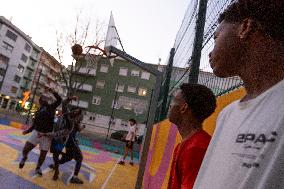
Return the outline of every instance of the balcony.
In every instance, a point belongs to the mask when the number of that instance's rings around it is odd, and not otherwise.
[[[51,74],[47,74],[47,77],[54,81],[56,81],[56,77],[55,76]]]
[[[47,85],[47,82],[45,78],[41,77],[39,81],[39,83],[44,84],[42,85]]]
[[[30,57],[31,58],[36,61],[38,61],[39,54],[37,53],[35,53],[33,52]]]
[[[41,74],[46,76],[47,74],[47,70],[46,69],[42,69]]]
[[[37,62],[31,60],[29,61],[28,62],[27,67],[31,69],[32,70],[34,70],[36,66],[36,64]]]
[[[32,72],[25,72],[23,76],[25,77],[23,78],[26,78],[28,80],[32,80],[34,76]]]
[[[25,83],[21,83],[20,87],[26,90],[29,90],[30,88],[30,83],[29,83],[23,82]]]
[[[96,76],[96,69],[81,68],[80,68],[78,72],[78,73],[83,74],[91,75],[92,76]]]
[[[81,108],[86,108],[87,110],[88,106],[88,102],[80,100],[78,101],[73,101],[70,103],[74,106],[77,106]]]
[[[92,87],[93,89],[92,85],[86,84],[84,84],[79,87],[79,85],[81,84],[79,83],[77,83],[76,88],[78,87],[78,90],[90,92],[92,92]]]

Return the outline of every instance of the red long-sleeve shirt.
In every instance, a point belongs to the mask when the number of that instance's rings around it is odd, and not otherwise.
[[[176,146],[173,157],[171,168],[170,177],[168,185],[168,189],[192,189],[196,178],[203,159],[210,141],[211,136],[204,131],[205,130],[200,130],[184,141]]]

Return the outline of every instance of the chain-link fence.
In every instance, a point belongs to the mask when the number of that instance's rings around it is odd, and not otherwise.
[[[198,79],[198,83],[205,85],[211,89],[217,97],[231,91],[241,86],[242,82],[239,77],[223,78],[219,78],[214,75],[211,68],[209,64],[209,59],[208,55],[212,50],[214,46],[214,40],[213,38],[214,32],[217,27],[219,14],[224,11],[227,6],[234,2],[234,0],[208,0],[206,10],[206,14],[204,26],[204,34],[200,33],[197,33],[197,20],[199,16],[200,2],[202,1],[196,0],[192,0],[189,4],[180,28],[177,34],[174,46],[175,52],[173,59],[173,67],[171,75],[171,80],[169,94],[170,94],[184,82],[188,82],[190,73],[192,70],[192,63],[194,48],[196,48],[196,37],[199,35],[203,35],[202,47],[200,50],[201,54]]]

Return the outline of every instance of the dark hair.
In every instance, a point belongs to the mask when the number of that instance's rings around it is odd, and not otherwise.
[[[209,117],[215,110],[216,106],[216,100],[215,96],[211,90],[205,86],[203,86],[205,85],[184,83],[179,87],[182,91],[185,100],[193,114],[193,115],[196,119],[202,123],[205,119]]]
[[[135,125],[137,123],[135,119],[131,118],[130,120],[129,118],[129,121],[134,123]]]
[[[39,100],[40,105],[46,106],[48,104],[48,100],[47,102],[48,98],[46,95],[42,94],[41,93]]]
[[[76,110],[79,110],[78,115],[82,114],[82,109],[81,108],[76,106],[72,106],[70,109],[71,113],[72,112]]]
[[[282,0],[240,0],[230,5],[219,17],[219,22],[225,21],[228,22],[240,22],[248,17],[261,25],[263,34],[269,36],[274,40],[284,42],[284,1]]]

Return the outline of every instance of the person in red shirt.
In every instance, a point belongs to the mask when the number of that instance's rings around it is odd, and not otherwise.
[[[170,178],[168,184],[168,189],[188,189],[193,188],[194,183],[211,138],[212,137],[202,129],[202,123],[207,118],[215,111],[216,105],[216,100],[212,91],[203,85],[186,83],[181,85],[179,90],[175,94],[170,106],[169,114],[168,116],[170,121],[176,125],[182,137],[182,142],[177,145],[174,151],[170,174]]]

